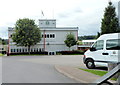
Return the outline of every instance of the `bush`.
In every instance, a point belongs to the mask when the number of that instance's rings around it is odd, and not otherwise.
[[[57,52],[58,55],[62,54],[63,55],[71,55],[80,54],[84,54],[84,51],[78,50],[74,50],[72,51],[61,51]]]
[[[7,52],[8,57],[10,55],[29,55],[29,53],[27,52],[23,52],[25,53],[22,52],[20,53],[12,53],[8,54]],[[30,52],[30,56],[32,54],[44,55],[48,55],[48,52],[44,51],[46,52]]]
[[[6,51],[2,51],[2,54],[6,54]]]

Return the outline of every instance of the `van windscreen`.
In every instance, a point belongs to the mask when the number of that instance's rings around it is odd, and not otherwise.
[[[112,40],[107,40],[106,43],[106,49],[109,50],[120,50],[120,39],[110,39]]]

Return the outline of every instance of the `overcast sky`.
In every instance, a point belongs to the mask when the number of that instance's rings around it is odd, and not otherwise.
[[[37,22],[35,23],[38,24],[38,19],[42,18],[49,19],[53,19],[53,18],[57,20],[57,27],[79,27],[79,36],[88,35],[96,35],[100,30],[101,22],[101,18],[103,18],[103,16],[105,8],[106,7],[108,6],[108,1],[110,0],[1,0],[0,3],[0,37],[5,38],[5,39],[8,38],[8,27],[14,27],[15,22],[20,18],[28,18],[33,19]],[[111,0],[116,8],[118,7],[118,1],[120,1],[120,0]],[[41,10],[43,11],[45,17],[41,16]],[[119,9],[116,9],[116,13],[117,11]]]

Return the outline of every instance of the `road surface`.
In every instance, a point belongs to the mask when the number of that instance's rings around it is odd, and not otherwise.
[[[78,55],[54,55],[50,56],[13,56],[3,57],[2,60],[2,82],[5,83],[78,83],[78,82],[67,77],[63,75],[57,71],[56,70],[54,67],[56,65],[67,65],[77,67],[81,67],[85,68],[85,67],[82,61],[82,56]]]

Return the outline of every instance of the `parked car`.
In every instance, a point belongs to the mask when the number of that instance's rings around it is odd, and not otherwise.
[[[105,63],[109,61],[110,62],[116,62],[120,61],[120,33],[112,33],[110,34],[105,34],[100,36],[97,40],[91,47],[91,48],[84,53],[84,57],[83,60],[85,65],[86,63],[87,68],[91,69],[96,67],[101,66],[108,67],[108,63]]]

